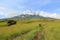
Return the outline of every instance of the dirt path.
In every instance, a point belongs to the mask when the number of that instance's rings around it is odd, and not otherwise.
[[[39,37],[41,37],[41,40],[45,40],[44,35],[39,31],[37,32],[36,33],[33,39],[34,40],[39,40]]]
[[[38,38],[39,32],[37,32],[34,37],[33,40],[38,40]]]
[[[41,26],[39,31],[37,31],[33,39],[33,40],[45,40],[44,33],[44,28]],[[39,39],[39,38],[40,38],[41,39]]]
[[[43,29],[44,28],[40,27],[40,31],[39,29],[34,35],[33,39],[31,40],[45,40],[44,33],[43,34]],[[32,30],[25,32],[17,35],[13,35],[9,38],[6,40],[13,40],[18,37],[21,36],[23,36],[31,31]]]

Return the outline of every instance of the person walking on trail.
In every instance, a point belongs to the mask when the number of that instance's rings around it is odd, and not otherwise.
[[[42,27],[41,23],[40,25],[39,23],[39,27]]]

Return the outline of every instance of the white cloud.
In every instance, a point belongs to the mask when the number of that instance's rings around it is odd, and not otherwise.
[[[49,13],[42,11],[32,11],[28,10],[23,12],[24,13],[18,13],[17,11],[13,10],[9,10],[9,9],[2,6],[0,6],[0,18],[5,18],[3,17],[7,18],[15,16],[22,14],[26,14],[33,15],[38,15],[46,17],[57,18],[55,19],[60,19],[60,15],[57,13]],[[56,10],[55,9],[55,11],[56,11]]]
[[[0,6],[0,11],[4,11],[6,8],[2,6]]]
[[[33,11],[27,10],[28,11],[23,11],[22,15],[23,14],[25,14],[34,15]]]
[[[60,15],[57,14],[59,13],[49,13],[42,11],[38,14],[41,16],[53,18],[60,19]]]
[[[20,14],[16,11],[9,11],[4,13],[7,15],[5,15],[7,19],[8,18],[13,17],[18,15]]]
[[[41,12],[39,15],[46,17],[57,18],[55,19],[60,19],[60,15],[57,14],[59,13],[49,13],[42,11]]]
[[[0,10],[6,9],[4,7],[0,6]]]
[[[1,6],[0,7],[0,19],[3,18],[8,18],[19,15],[19,13],[17,11],[13,10],[9,10],[8,8]]]
[[[35,15],[39,15],[40,16],[53,18],[60,19],[60,15],[57,13],[49,13],[42,11],[31,11],[27,10],[29,11],[24,11],[23,14]]]

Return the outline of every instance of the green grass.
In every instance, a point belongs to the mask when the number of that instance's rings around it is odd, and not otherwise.
[[[23,24],[18,21],[18,23],[16,25],[3,27],[0,28],[0,40],[6,40],[6,39],[11,37],[11,35],[16,35],[17,33],[17,35],[22,33],[23,32],[29,31],[33,29],[37,28],[37,25],[35,25],[31,23],[32,24],[27,24],[23,23]],[[35,22],[35,24],[36,24],[36,23]],[[30,25],[30,26],[29,27],[29,25]]]
[[[46,40],[60,40],[60,22],[47,22],[46,25],[45,30],[45,34]]]
[[[8,38],[8,40],[13,38],[13,40],[32,40],[34,36],[37,31],[41,31],[42,28],[39,27],[40,22],[41,23],[43,27],[43,32],[45,39],[46,40],[60,40],[60,21],[58,20],[50,20],[36,19],[32,19],[30,20],[21,20],[17,21],[17,24],[15,25],[10,26],[6,26],[8,24],[5,22],[0,22],[0,40],[7,40]],[[41,40],[41,36],[39,34],[39,40]],[[26,33],[22,35],[21,35],[22,33]],[[4,24],[5,26],[3,26]],[[20,34],[21,36],[19,36]],[[16,39],[15,37],[16,35]]]
[[[22,37],[22,40],[32,40],[35,35],[36,32],[40,30],[40,28],[37,28],[33,30],[28,33],[23,35],[24,36],[20,36],[14,39],[15,40],[21,40]]]

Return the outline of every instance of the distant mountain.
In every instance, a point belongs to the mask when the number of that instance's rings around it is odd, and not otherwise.
[[[6,17],[0,16],[0,21],[1,19],[30,19],[30,18],[48,18],[48,19],[60,19],[60,15],[58,15],[57,13],[48,13],[43,11],[36,10],[36,11],[31,11],[31,10],[23,11],[23,12],[17,12],[17,13],[14,13],[14,14],[12,13],[11,15],[7,15]],[[12,14],[13,14],[13,15]],[[18,15],[17,14],[18,14]]]
[[[47,19],[45,18],[52,19],[54,18],[45,17],[37,15],[33,15],[25,14],[21,14],[21,15],[10,18],[13,19],[29,19],[36,18],[40,18]]]
[[[45,15],[47,14],[39,11],[25,11],[20,14],[16,16],[9,18],[4,18],[7,19],[16,19],[14,20],[19,19],[27,19],[38,18],[45,18],[46,20],[46,18],[50,19],[54,19],[53,18],[46,16]]]
[[[50,15],[46,13],[41,11],[42,12],[38,11],[33,11],[27,10],[29,11],[25,11],[21,13],[19,13],[21,14],[12,18],[22,19],[25,18],[25,19],[36,18],[43,18],[54,19],[53,17],[49,17]],[[52,14],[51,13],[51,15],[52,15]]]
[[[52,19],[54,18],[45,17],[37,15],[33,15],[25,14],[20,14],[22,15],[12,17],[12,18],[1,19],[0,21],[11,20],[11,19],[14,20],[26,19],[31,19],[35,18],[44,19]]]

